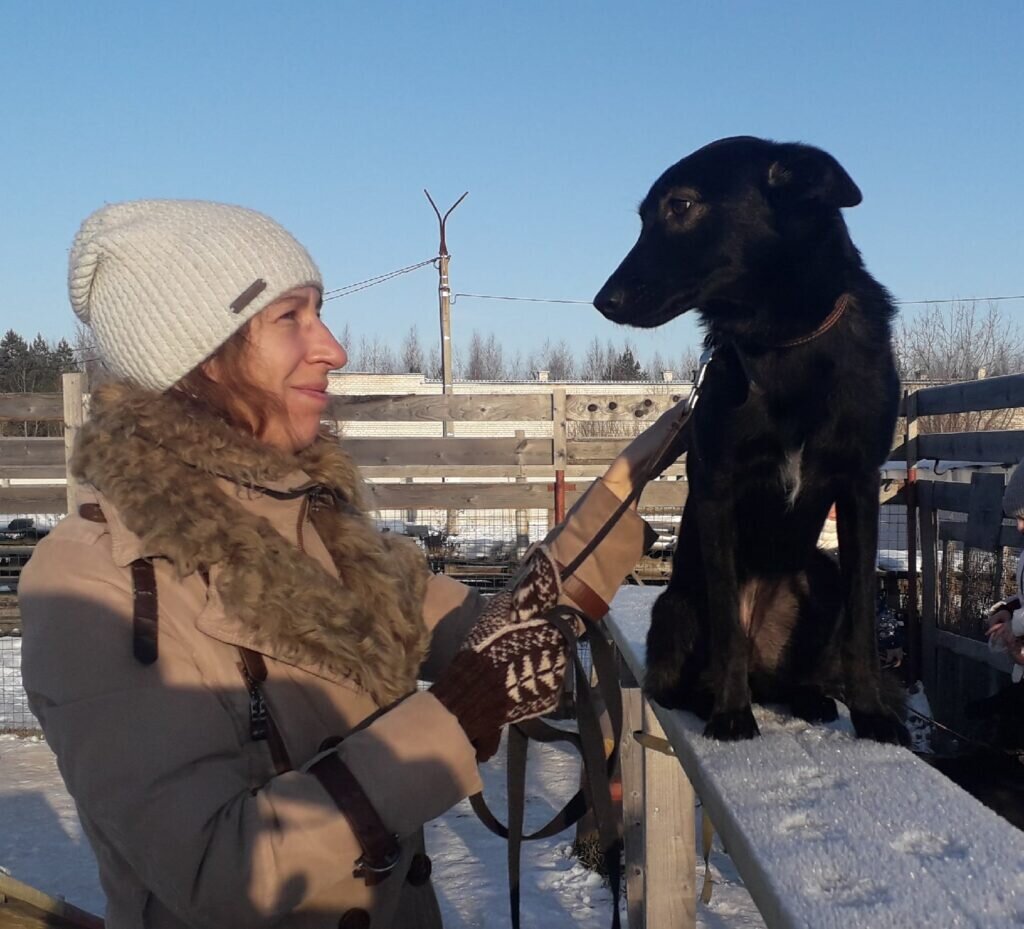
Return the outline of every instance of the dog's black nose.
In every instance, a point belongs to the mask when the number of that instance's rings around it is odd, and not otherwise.
[[[593,305],[604,315],[609,318],[614,318],[621,310],[625,301],[625,292],[621,287],[613,285],[610,280],[601,289],[593,300]]]

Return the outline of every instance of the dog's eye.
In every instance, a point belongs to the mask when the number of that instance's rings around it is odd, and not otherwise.
[[[676,218],[679,218],[685,215],[692,205],[692,201],[678,198],[673,198],[668,201],[667,208],[670,215]]]

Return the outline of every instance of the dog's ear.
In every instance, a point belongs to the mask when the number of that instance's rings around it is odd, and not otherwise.
[[[863,199],[860,190],[837,160],[822,150],[809,146],[793,144],[784,146],[777,159],[771,163],[767,175],[767,183],[770,188],[803,201],[813,201],[834,209],[857,206]]]

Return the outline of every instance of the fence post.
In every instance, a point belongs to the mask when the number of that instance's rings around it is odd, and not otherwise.
[[[695,798],[692,785],[677,758],[649,749],[644,751],[644,847],[645,881],[644,900],[646,929],[696,929],[695,844]],[[643,699],[643,732],[664,740],[665,734],[650,704]]]
[[[72,516],[77,510],[77,483],[72,475],[70,465],[77,433],[84,420],[84,373],[64,373],[62,377],[66,480],[68,514]]]
[[[905,446],[907,475],[906,490],[908,572],[908,603],[906,636],[907,650],[907,674],[910,684],[922,677],[922,640],[918,596],[917,532],[918,516],[916,463],[919,425],[917,419],[917,409],[918,405],[916,392],[907,391],[904,395],[905,423]]]
[[[554,482],[553,517],[555,524],[561,523],[565,516],[565,471],[567,454],[566,449],[566,388],[560,387],[552,390],[552,425]]]
[[[529,530],[529,512],[525,509],[517,509],[515,513],[516,529],[516,538],[515,549],[517,562],[522,559],[530,545]],[[515,479],[516,485],[524,485],[528,482],[524,472],[524,466],[521,453],[517,451],[516,464],[520,471]],[[525,430],[517,429],[514,434],[520,449],[525,441]]]
[[[634,731],[642,730],[642,693],[632,674],[622,661],[619,674],[625,678],[620,682],[623,705],[623,729],[620,748],[620,765],[623,794],[622,814],[627,907],[627,920],[629,929],[645,929],[644,881],[645,877],[644,842],[644,750],[633,736]]]

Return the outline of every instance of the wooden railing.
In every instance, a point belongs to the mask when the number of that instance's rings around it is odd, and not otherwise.
[[[342,424],[373,422],[416,423],[508,423],[508,435],[481,437],[370,437],[346,436],[341,440],[367,479],[371,505],[379,509],[556,509],[560,493],[568,506],[628,443],[629,438],[574,438],[569,435],[573,424],[599,422],[648,423],[688,394],[688,388],[654,391],[651,384],[638,384],[635,392],[599,396],[567,394],[565,388],[554,386],[548,393],[373,396],[333,396],[324,418]],[[83,410],[80,375],[64,375],[64,395],[0,395],[0,422],[57,421],[66,423],[64,438],[0,437],[0,511],[16,513],[66,513],[73,486],[9,486],[10,479],[65,479],[66,463]],[[685,481],[667,480],[650,484],[640,504],[644,506],[682,506],[686,489]],[[528,437],[516,425],[550,423],[550,437]],[[415,484],[416,479],[459,478],[457,483]],[[683,468],[679,463],[666,472],[669,478],[682,476]],[[387,483],[399,477],[407,483]]]
[[[971,697],[963,685],[950,686],[951,668],[940,669],[946,652],[1002,672],[1008,666],[1005,656],[994,655],[980,639],[981,615],[972,616],[979,635],[968,636],[940,629],[940,546],[949,540],[963,543],[965,563],[972,550],[1001,554],[1002,547],[1020,546],[1020,536],[1004,520],[1001,505],[1006,473],[1024,457],[1024,430],[1014,428],[956,433],[921,433],[919,426],[922,417],[1024,408],[1024,375],[1010,375],[921,389],[904,397],[901,413],[907,418],[903,441],[893,455],[906,461],[908,469],[908,534],[911,566],[917,564],[916,541],[920,537],[920,623],[911,615],[911,639],[920,649],[915,669],[923,679],[929,694],[940,694],[950,711]],[[970,484],[923,480],[913,465],[928,459],[986,468],[990,473],[973,473]],[[912,590],[911,609],[916,611],[917,593]],[[915,582],[918,574],[911,570],[910,579]],[[965,610],[970,598],[962,597]]]

